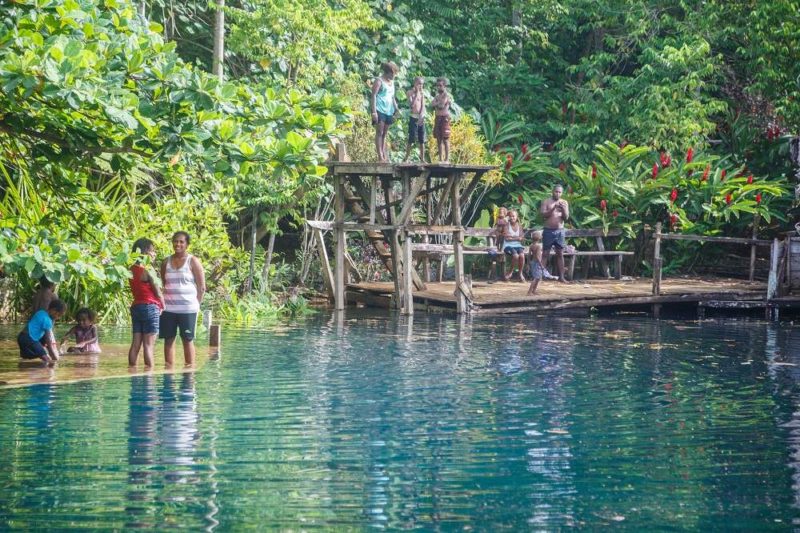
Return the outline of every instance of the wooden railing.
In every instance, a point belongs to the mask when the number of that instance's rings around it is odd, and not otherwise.
[[[654,249],[653,274],[652,295],[659,295],[661,290],[662,271],[663,261],[661,254],[661,240],[677,240],[703,242],[726,244],[749,245],[751,249],[750,257],[749,278],[750,283],[754,280],[754,276],[756,257],[756,250],[758,246],[771,247],[772,241],[757,238],[758,216],[756,216],[753,226],[753,233],[751,238],[726,237],[722,236],[707,236],[686,234],[668,233],[662,233],[662,224],[658,221],[653,237],[655,242]]]

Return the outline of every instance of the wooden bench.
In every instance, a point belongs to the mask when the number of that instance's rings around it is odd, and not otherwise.
[[[606,234],[600,229],[566,229],[566,238],[575,238],[594,239],[597,249],[593,250],[586,250],[564,251],[563,255],[567,258],[566,270],[568,279],[573,280],[576,260],[577,257],[587,257],[587,275],[589,263],[592,259],[599,259],[601,263],[601,269],[607,278],[611,277],[608,263],[605,258],[612,258],[615,265],[614,277],[620,280],[622,273],[622,260],[624,256],[632,256],[634,252],[610,250],[606,250],[603,238],[608,237],[618,237],[622,234],[620,230],[611,230]],[[453,253],[452,246],[442,244],[414,243],[411,248],[415,256],[432,258],[440,260],[440,279],[441,281],[442,265],[445,258]],[[488,255],[487,250],[493,245],[492,228],[465,228],[465,236],[472,237],[481,237],[487,239],[487,244],[483,246],[464,246],[464,255]],[[534,229],[525,230],[526,240],[529,240],[531,232],[536,231],[535,227]],[[555,252],[551,250],[550,257],[554,256]]]

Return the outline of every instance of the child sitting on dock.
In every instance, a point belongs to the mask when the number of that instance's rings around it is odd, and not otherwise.
[[[92,310],[88,308],[80,308],[76,314],[76,318],[77,324],[72,327],[65,335],[61,342],[62,350],[69,337],[74,337],[76,343],[67,349],[67,353],[100,353],[97,330],[95,325],[96,317],[96,313]]]
[[[524,231],[518,219],[518,212],[512,209],[509,213],[509,217],[507,225],[505,226],[503,250],[505,254],[511,257],[511,271],[505,275],[505,280],[509,281],[513,274],[517,274],[519,283],[526,281],[523,272],[525,257],[522,242]]]
[[[435,120],[433,133],[434,137],[437,141],[438,157],[440,162],[449,163],[451,126],[450,121],[450,114],[451,98],[447,90],[448,80],[442,77],[437,79],[436,85],[437,89],[437,94],[432,101],[432,105],[435,110]]]
[[[19,334],[17,339],[20,350],[20,356],[24,359],[34,359],[38,358],[47,363],[57,361],[61,355],[52,335],[52,331],[55,321],[62,317],[66,310],[65,304],[60,299],[55,299],[50,302],[46,311],[41,309],[35,312],[24,328]]]
[[[488,283],[495,283],[496,270],[498,262],[504,266],[503,253],[503,237],[507,223],[507,208],[501,205],[498,210],[495,223],[489,236],[495,238],[495,245],[486,249],[491,261],[488,277]],[[504,275],[503,271],[500,275]]]
[[[531,262],[530,267],[531,283],[527,295],[535,295],[539,282],[543,278],[545,271],[543,264],[543,258],[542,231],[535,231],[531,234],[532,242],[529,248]]]

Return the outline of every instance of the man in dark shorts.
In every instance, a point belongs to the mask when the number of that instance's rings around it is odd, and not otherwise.
[[[423,90],[424,80],[422,77],[416,77],[412,88],[407,93],[409,104],[409,117],[407,146],[404,161],[408,161],[413,145],[418,143],[419,149],[420,162],[425,163],[425,140],[426,136],[425,121],[425,98]]]
[[[544,200],[541,205],[541,213],[544,220],[543,239],[543,257],[547,258],[552,247],[555,246],[556,260],[558,272],[558,278],[560,282],[566,283],[563,251],[566,246],[565,237],[564,223],[569,217],[569,209],[568,202],[562,199],[563,189],[562,185],[558,184],[553,187],[552,196]]]

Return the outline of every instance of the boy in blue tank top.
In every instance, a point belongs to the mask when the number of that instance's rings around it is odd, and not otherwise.
[[[20,349],[20,356],[24,359],[40,359],[46,363],[58,361],[60,355],[59,350],[52,332],[55,321],[63,316],[66,310],[65,304],[59,299],[54,299],[49,304],[47,310],[41,309],[35,312],[18,336],[18,345]]]
[[[382,63],[383,74],[375,79],[372,85],[371,106],[372,123],[376,128],[375,144],[379,162],[389,162],[389,155],[386,145],[386,136],[391,125],[394,121],[394,117],[398,110],[397,100],[396,102],[394,81],[398,68],[393,62]]]

